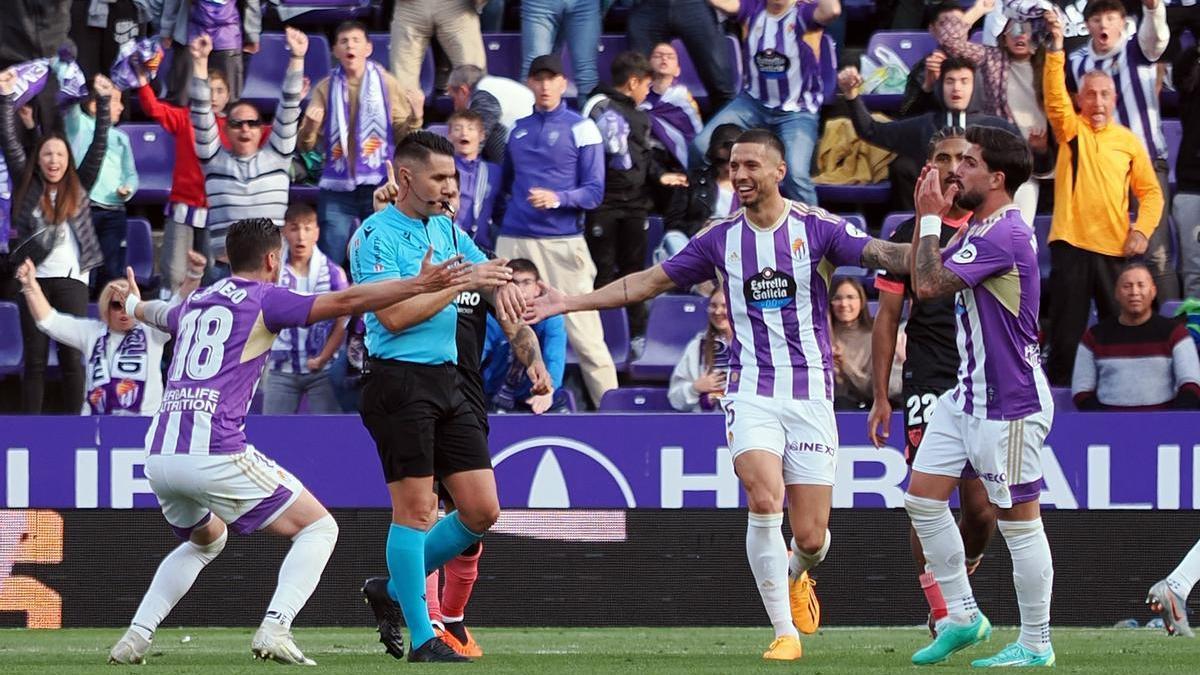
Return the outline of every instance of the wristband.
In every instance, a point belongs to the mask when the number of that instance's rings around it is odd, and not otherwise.
[[[140,299],[136,296],[131,294],[125,299],[125,310],[128,316],[134,317],[135,308],[140,303]]]
[[[926,215],[919,218],[918,229],[918,235],[920,239],[928,236],[940,237],[942,225],[942,221],[940,217],[935,215]]]

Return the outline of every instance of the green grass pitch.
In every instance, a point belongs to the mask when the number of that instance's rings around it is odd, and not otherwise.
[[[297,644],[319,664],[320,672],[365,674],[437,670],[538,675],[542,673],[765,673],[800,672],[816,674],[917,672],[909,662],[910,653],[926,643],[927,635],[920,627],[906,628],[831,628],[804,638],[805,657],[796,663],[766,663],[759,658],[771,636],[768,628],[480,628],[475,633],[487,655],[475,664],[458,666],[399,663],[384,654],[371,629],[297,629]],[[1060,673],[1200,673],[1200,640],[1170,639],[1161,631],[1145,629],[1059,629],[1053,633]],[[46,631],[0,630],[0,670],[6,673],[80,674],[121,672],[105,664],[108,650],[123,632],[118,629],[77,629]],[[249,651],[252,628],[188,628],[159,630],[147,665],[137,669],[137,673],[268,673],[285,667],[253,661]],[[971,659],[991,654],[1016,637],[1016,628],[996,628],[991,641],[958,654],[950,663],[932,667],[935,672],[966,671]]]

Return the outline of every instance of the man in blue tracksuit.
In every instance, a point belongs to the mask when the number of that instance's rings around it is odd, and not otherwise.
[[[594,288],[596,269],[582,233],[583,212],[599,207],[604,195],[605,166],[601,135],[594,122],[567,108],[561,100],[567,85],[561,61],[555,54],[534,58],[527,82],[535,97],[534,113],[517,121],[510,135],[505,158],[500,203],[508,202],[496,243],[496,253],[503,258],[532,260],[547,283],[569,294],[590,292]],[[566,315],[567,337],[577,356],[592,401],[597,404],[605,392],[618,386],[615,367],[603,337],[603,330],[597,312],[582,312]]]

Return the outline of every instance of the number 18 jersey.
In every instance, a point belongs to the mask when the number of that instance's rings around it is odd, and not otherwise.
[[[272,284],[233,277],[196,292],[168,313],[168,330],[176,337],[173,358],[168,369],[162,402],[147,433],[146,445],[148,454],[237,454],[245,449],[244,421],[271,347],[278,333],[286,328],[305,326],[316,296],[299,294]]]

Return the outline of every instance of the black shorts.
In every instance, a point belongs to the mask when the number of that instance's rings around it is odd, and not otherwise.
[[[387,360],[372,359],[364,383],[360,403],[360,415],[377,446],[385,479],[389,483],[408,477],[445,476],[464,471],[492,468],[485,431],[460,388],[460,380],[454,364],[429,365]]]
[[[487,407],[481,374],[477,371],[472,371],[461,368],[456,368],[461,384],[461,391],[469,406],[478,419],[486,437],[490,432]]]
[[[926,428],[941,395],[954,386],[931,386],[915,384],[903,386],[901,398],[904,408],[905,436],[905,458],[908,465],[912,465]]]

